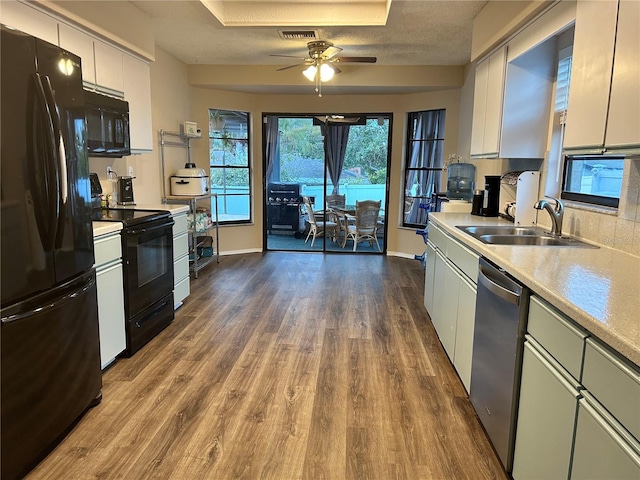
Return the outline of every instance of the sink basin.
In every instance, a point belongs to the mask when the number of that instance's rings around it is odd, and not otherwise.
[[[509,236],[518,235],[542,235],[546,232],[540,228],[532,227],[522,227],[506,225],[500,226],[458,226],[458,228],[475,237],[483,235],[505,235]]]
[[[556,246],[567,247],[600,248],[596,246],[570,237],[558,237],[552,236],[542,229],[535,227],[520,227],[508,226],[458,226],[459,229],[467,233],[486,244],[517,246]]]

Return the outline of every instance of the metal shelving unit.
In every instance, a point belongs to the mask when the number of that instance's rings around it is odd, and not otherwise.
[[[219,264],[219,235],[218,194],[210,194],[191,196],[178,196],[166,194],[165,151],[165,147],[177,147],[186,149],[187,157],[187,163],[191,163],[190,156],[190,137],[186,137],[180,133],[161,130],[160,131],[163,195],[163,203],[173,203],[188,204],[193,222],[193,227],[188,230],[189,242],[189,251],[193,257],[190,261],[190,270],[196,279],[198,278],[198,272],[210,264],[215,259]],[[214,218],[212,226],[202,231],[197,231],[197,201],[215,198],[214,207]],[[198,255],[198,248],[203,245],[197,241],[198,234],[208,234],[212,229],[214,230],[215,240],[213,247],[214,251],[212,256],[202,256]]]

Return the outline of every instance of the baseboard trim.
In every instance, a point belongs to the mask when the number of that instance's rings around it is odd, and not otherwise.
[[[262,253],[264,249],[260,248],[252,248],[254,249],[250,249],[236,250],[220,252],[220,256],[225,256],[236,255],[254,253]]]
[[[410,254],[403,252],[387,251],[387,256],[391,256],[404,258],[411,259],[415,259],[415,256],[412,254]]]

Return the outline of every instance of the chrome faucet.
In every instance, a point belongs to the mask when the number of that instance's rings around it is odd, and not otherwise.
[[[535,209],[542,210],[546,210],[549,214],[551,218],[551,235],[561,237],[564,209],[564,205],[562,201],[553,197],[548,197],[555,202],[555,207],[545,199],[540,199],[534,206]]]

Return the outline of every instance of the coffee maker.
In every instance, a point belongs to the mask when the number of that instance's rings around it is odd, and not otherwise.
[[[501,176],[497,175],[489,175],[485,177],[485,185],[482,209],[482,216],[495,217],[499,215],[499,200]]]
[[[118,205],[135,205],[133,191],[133,177],[129,176],[122,176],[117,178],[118,198]]]

